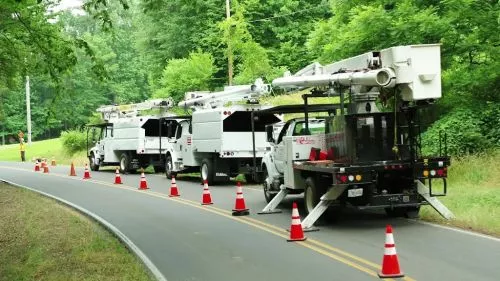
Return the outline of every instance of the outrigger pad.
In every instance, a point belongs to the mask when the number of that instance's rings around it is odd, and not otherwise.
[[[265,211],[261,211],[256,214],[269,214],[282,213],[282,210],[278,209],[273,209],[275,210]]]

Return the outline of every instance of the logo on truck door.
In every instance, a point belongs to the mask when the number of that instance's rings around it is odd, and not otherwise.
[[[191,140],[192,142],[191,137],[190,135],[188,138],[187,136],[187,145],[191,145]]]
[[[313,144],[315,142],[314,139],[307,137],[297,137],[295,141],[297,145],[298,144]]]

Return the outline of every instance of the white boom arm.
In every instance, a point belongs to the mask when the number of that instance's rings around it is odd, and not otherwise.
[[[222,104],[231,101],[238,101],[243,100],[258,99],[262,95],[269,92],[270,86],[263,83],[262,79],[258,78],[254,84],[248,85],[229,86],[225,87],[224,91],[209,93],[203,93],[198,97],[186,100],[179,103],[178,106],[182,107],[186,107],[190,106],[203,108],[220,106]]]
[[[407,101],[441,98],[440,44],[427,44],[423,45],[397,46],[379,51],[370,52],[324,66],[314,63],[301,70],[292,76],[287,76],[273,80],[272,85],[279,87],[324,86],[339,85],[348,86],[355,85],[377,87],[396,87],[401,90],[403,99]]]
[[[96,111],[101,113],[104,120],[108,120],[124,117],[132,117],[137,116],[138,112],[142,110],[148,110],[156,108],[162,108],[167,109],[173,107],[174,103],[173,99],[169,98],[167,99],[157,99],[145,101],[141,103],[130,104],[120,105],[111,105],[103,106],[99,107]]]

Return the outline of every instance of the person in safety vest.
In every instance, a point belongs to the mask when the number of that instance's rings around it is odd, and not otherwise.
[[[21,161],[24,162],[25,162],[25,146],[24,139],[22,138],[20,138],[20,149]]]

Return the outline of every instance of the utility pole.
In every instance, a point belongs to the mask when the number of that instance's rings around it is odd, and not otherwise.
[[[230,87],[232,85],[233,71],[233,56],[231,42],[231,33],[230,36],[228,39],[228,83]],[[228,22],[230,18],[231,17],[230,10],[230,0],[226,0],[226,15]],[[232,26],[229,26],[229,32],[231,32]]]
[[[26,76],[26,102],[27,122],[27,129],[28,145],[31,145],[31,135],[32,137],[31,128],[31,117],[30,98],[30,87],[29,76]]]

